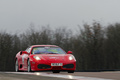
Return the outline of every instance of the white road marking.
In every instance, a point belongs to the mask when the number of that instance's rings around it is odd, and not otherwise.
[[[5,73],[9,73],[18,74],[22,74],[35,75],[40,76],[53,77],[61,78],[68,79],[81,80],[114,80],[112,79],[97,78],[91,77],[77,76],[67,75],[57,74],[43,73],[37,72],[33,73],[27,72],[3,72]]]

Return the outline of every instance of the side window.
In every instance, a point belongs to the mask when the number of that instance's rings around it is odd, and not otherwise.
[[[29,54],[31,50],[31,47],[28,48],[24,51],[27,51]]]

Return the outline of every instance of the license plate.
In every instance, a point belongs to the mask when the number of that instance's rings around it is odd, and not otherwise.
[[[63,64],[61,63],[51,63],[51,66],[63,66]]]

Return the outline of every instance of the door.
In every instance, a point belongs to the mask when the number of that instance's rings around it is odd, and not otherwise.
[[[22,57],[22,61],[24,69],[27,69],[27,60],[28,60],[31,49],[31,47],[30,47],[26,49],[26,52],[29,54],[23,54]]]

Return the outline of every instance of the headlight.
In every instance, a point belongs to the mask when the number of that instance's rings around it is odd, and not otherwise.
[[[35,58],[37,60],[42,60],[37,56],[32,57]]]
[[[69,60],[72,60],[74,58],[71,56],[69,56]]]
[[[76,61],[75,57],[72,55],[70,57],[69,55],[69,60],[73,60],[74,59]]]

